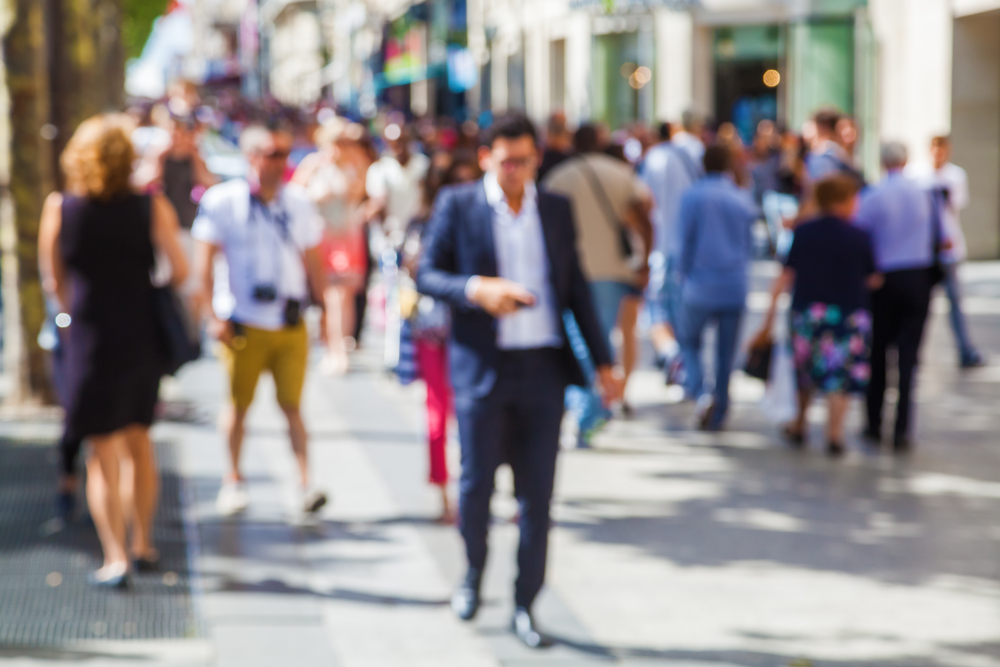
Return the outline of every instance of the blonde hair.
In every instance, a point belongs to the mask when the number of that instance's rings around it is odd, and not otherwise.
[[[68,143],[59,161],[66,177],[68,189],[77,194],[97,199],[106,200],[131,192],[130,180],[136,156],[130,137],[134,124],[126,114],[113,113],[94,116],[81,123]]]

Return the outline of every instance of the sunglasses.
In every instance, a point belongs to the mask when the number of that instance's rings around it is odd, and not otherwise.
[[[510,169],[523,168],[529,165],[533,158],[527,157],[521,158],[509,158],[502,161],[501,166],[505,169]]]
[[[290,155],[290,151],[275,151],[273,152],[260,154],[260,157],[267,159],[287,159]]]

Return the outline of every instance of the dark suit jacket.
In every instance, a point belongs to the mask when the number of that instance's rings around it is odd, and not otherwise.
[[[497,320],[470,302],[465,295],[466,284],[471,276],[497,277],[498,273],[494,243],[493,220],[494,212],[487,200],[483,181],[443,189],[439,195],[424,238],[424,246],[416,284],[420,292],[451,304],[453,314],[450,355],[452,381],[455,390],[477,398],[485,397],[491,390],[497,377]],[[588,284],[581,270],[577,253],[574,220],[569,201],[561,196],[539,190],[537,202],[557,307],[560,313],[567,309],[572,312],[597,365],[611,365],[612,359],[595,312]],[[568,344],[568,338],[560,316],[564,344],[562,348],[566,384],[584,385],[588,383]]]

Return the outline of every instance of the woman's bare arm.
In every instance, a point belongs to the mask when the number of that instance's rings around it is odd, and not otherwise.
[[[42,280],[42,287],[45,292],[56,299],[61,310],[66,311],[69,306],[69,286],[65,274],[65,268],[59,246],[59,239],[61,231],[61,219],[62,195],[54,191],[45,201],[40,222],[39,237],[39,263]]]
[[[171,267],[171,284],[176,287],[182,285],[186,280],[189,274],[189,268],[187,258],[180,243],[179,234],[179,221],[173,205],[163,195],[155,195],[152,200],[152,238],[154,246],[166,255]]]

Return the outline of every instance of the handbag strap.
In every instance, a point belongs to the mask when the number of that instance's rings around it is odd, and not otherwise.
[[[939,255],[943,239],[943,230],[942,226],[940,197],[937,189],[930,189],[931,211],[931,251],[932,263],[936,264],[939,260]]]
[[[589,182],[602,209],[604,216],[608,222],[616,232],[622,229],[623,226],[615,212],[605,190],[598,179],[597,175],[587,161],[586,156],[580,156],[579,160],[579,164],[585,176]]]

